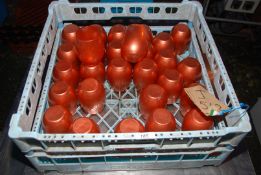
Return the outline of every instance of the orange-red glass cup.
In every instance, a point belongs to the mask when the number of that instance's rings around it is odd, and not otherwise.
[[[166,32],[159,32],[161,33],[157,34],[153,40],[153,48],[158,52],[162,50],[164,50],[169,49],[174,50],[174,45],[170,34]]]
[[[176,122],[175,118],[171,112],[164,108],[158,108],[154,110],[149,117],[146,123],[145,129],[149,132],[158,132],[175,131],[176,129]]]
[[[187,86],[192,83],[196,82],[200,80],[202,75],[201,72],[201,66],[197,59],[190,57],[188,57],[184,59],[177,65],[177,70],[182,74],[184,81],[184,86]]]
[[[76,95],[73,88],[64,82],[60,81],[53,83],[49,91],[48,97],[49,95],[49,103],[51,106],[54,105],[61,105],[68,109],[72,114],[74,114],[76,110],[77,106],[77,100]]]
[[[112,59],[117,58],[122,58],[121,55],[121,51],[122,41],[120,40],[113,40],[108,44],[106,52],[108,61],[108,64]]]
[[[100,36],[102,39],[105,45],[107,41],[107,34],[103,27],[101,25],[97,24],[93,24],[88,27],[92,27],[98,31],[99,31],[100,35]]]
[[[100,30],[93,26],[86,26],[79,28],[79,29],[76,33],[76,38],[77,42],[86,42],[94,40],[99,40],[103,42],[104,42],[104,41],[101,34]]]
[[[60,105],[56,105],[49,107],[45,112],[43,119],[43,128],[46,133],[67,133],[69,130],[70,126],[72,122],[72,116],[70,112],[64,107]]]
[[[183,79],[181,75],[177,70],[173,69],[166,69],[159,77],[157,83],[166,90],[166,91],[168,95],[168,104],[171,104],[175,102],[179,97],[183,87]]]
[[[164,108],[167,104],[168,97],[166,92],[165,89],[160,86],[156,84],[150,84],[142,89],[140,93],[139,102],[139,108],[142,115],[145,120],[147,120],[152,111],[157,108]]]
[[[117,25],[113,25],[110,30],[108,34],[108,42],[110,42],[116,40],[121,40],[119,41],[123,40],[123,39],[125,35],[126,30],[126,26],[119,24],[115,24]]]
[[[74,44],[76,41],[76,32],[78,31],[79,27],[77,25],[73,24],[68,24],[70,25],[66,25],[63,30],[62,33],[62,41],[64,42],[68,42]]]
[[[131,24],[129,25],[127,30],[130,30],[135,31],[136,35],[137,33],[141,39],[145,39],[146,40],[150,43],[151,43],[153,39],[153,35],[149,26],[145,24]]]
[[[214,122],[212,118],[204,115],[198,108],[193,108],[187,113],[183,119],[182,130],[207,130],[212,128],[214,124]]]
[[[115,91],[123,91],[127,89],[131,81],[132,75],[132,69],[130,63],[121,58],[114,58],[109,64],[107,68],[107,78],[110,84]]]
[[[67,62],[62,60],[59,60],[54,67],[53,73],[53,77],[54,81],[63,81],[67,83],[69,85],[73,87],[76,87],[78,85],[79,77],[79,73],[74,66]]]
[[[156,82],[158,77],[158,68],[156,63],[151,59],[148,59],[146,58],[136,64],[134,68],[133,78],[135,85],[137,89],[138,90],[139,90],[148,85]]]
[[[90,78],[94,78],[101,82],[102,83],[104,82],[105,78],[105,67],[103,63],[101,62],[96,65],[89,65],[81,64],[80,67],[80,77],[83,79]]]
[[[80,134],[87,133],[100,133],[100,131],[99,127],[94,120],[91,119],[86,117],[82,117],[75,119],[72,124],[70,129],[72,133],[82,133]]]
[[[157,53],[154,59],[158,66],[159,70],[159,72],[160,74],[164,72],[167,68],[171,69],[175,69],[177,65],[177,58],[175,52],[172,51],[174,50],[169,49],[165,49],[167,50],[162,50]]]
[[[147,54],[145,58],[152,59],[154,59],[156,52],[154,49],[153,45],[151,44],[149,44],[148,50]]]
[[[128,27],[122,44],[121,51],[122,58],[131,63],[135,63],[141,61],[147,55],[149,44],[149,42],[146,37],[141,37],[141,30],[138,29],[140,28],[132,27]]]
[[[77,53],[76,49],[72,43],[70,43],[66,42],[66,43],[61,44],[59,47],[57,52],[58,60],[63,60],[68,62],[73,65],[73,66],[78,67],[79,63],[79,61],[77,57]]]
[[[104,41],[101,36],[101,33],[94,27],[87,26],[82,28],[81,28],[77,31],[76,36],[76,46],[79,58],[82,63],[89,65],[95,65],[103,61],[105,53],[105,46]]]
[[[127,118],[126,118],[121,121],[120,122],[116,127],[115,129],[115,133],[130,133],[134,132],[132,133],[139,132],[144,132],[145,130],[144,126],[136,119],[134,118],[129,117]]]
[[[77,90],[78,94],[78,98],[81,105],[85,112],[87,112],[91,114],[96,114],[102,112],[105,102],[105,90],[102,83],[101,83],[97,80],[93,78],[88,78],[80,82]]]
[[[181,54],[185,52],[188,48],[191,40],[191,32],[187,25],[186,24],[182,24],[180,23],[173,27],[172,31],[171,32],[171,36],[174,44],[175,50],[178,53],[176,54]]]

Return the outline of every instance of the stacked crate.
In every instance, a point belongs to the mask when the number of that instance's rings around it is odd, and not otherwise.
[[[201,83],[205,85],[209,92],[213,94],[221,101],[229,106],[239,106],[238,100],[221,58],[202,13],[202,6],[196,2],[168,3],[120,3],[116,4],[102,3],[69,3],[65,0],[51,3],[48,16],[28,75],[17,112],[12,117],[10,124],[9,135],[25,155],[39,171],[55,171],[64,172],[118,170],[153,169],[181,167],[198,167],[206,165],[220,165],[251,129],[248,114],[242,109],[237,110],[225,116],[223,120],[217,121],[213,130],[161,132],[127,133],[112,133],[115,123],[107,120],[112,114],[116,116],[118,122],[127,113],[131,113],[139,119],[140,115],[137,109],[137,93],[133,84],[120,97],[127,97],[120,101],[118,94],[111,90],[109,84],[105,83],[107,95],[106,105],[109,114],[97,117],[98,124],[107,126],[107,132],[98,134],[45,134],[42,129],[42,119],[44,112],[48,106],[48,92],[52,79],[52,73],[56,60],[56,54],[60,41],[62,28],[69,23],[106,23],[105,28],[107,32],[116,18],[123,20],[137,18],[141,19],[150,26],[154,34],[163,31],[170,31],[174,23],[185,22],[189,25],[192,32],[192,40],[189,51],[179,57],[180,60],[189,55],[197,58],[202,67],[202,78]],[[170,107],[175,115],[179,116],[179,101]],[[213,73],[213,82],[209,79],[206,65]],[[177,117],[178,123],[182,123],[182,118]],[[202,59],[205,54],[207,59]],[[115,112],[115,107],[120,112]]]

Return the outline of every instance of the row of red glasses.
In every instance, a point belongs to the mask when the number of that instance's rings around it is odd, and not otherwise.
[[[64,107],[60,105],[55,105],[48,108],[45,113],[43,122],[44,130],[49,133],[100,133],[100,129],[96,122],[93,119],[85,117],[81,117],[74,120],[72,114]],[[134,118],[128,117],[120,121],[115,128],[115,133],[143,132],[155,132],[176,131],[176,122],[175,118],[171,112],[164,108],[156,108],[151,114],[146,122],[145,128],[141,122]],[[185,115],[182,127],[182,130],[199,130],[210,129],[213,125],[213,121],[209,118],[205,116],[197,108],[193,108]]]
[[[59,48],[57,54],[58,58],[58,62],[55,66],[53,74],[53,78],[55,82],[52,86],[49,93],[49,101],[50,105],[61,105],[68,109],[73,115],[76,109],[78,99],[83,109],[87,112],[93,114],[102,111],[105,101],[105,90],[102,85],[106,75],[103,60],[106,50],[108,59],[107,78],[112,87],[116,91],[124,91],[128,87],[132,77],[132,63],[138,63],[134,65],[133,78],[137,90],[140,91],[140,110],[148,124],[146,124],[146,128],[150,128],[151,122],[150,118],[157,117],[167,119],[167,112],[162,112],[163,109],[156,112],[158,108],[163,108],[168,104],[175,102],[178,98],[181,92],[183,87],[195,82],[201,78],[201,68],[196,59],[191,58],[187,58],[177,64],[177,54],[183,53],[188,47],[190,39],[190,30],[185,24],[179,24],[174,27],[171,33],[161,32],[154,39],[148,26],[140,24],[132,24],[127,27],[119,24],[112,27],[107,38],[106,33],[102,27],[98,25],[92,25],[80,28],[73,24],[65,27],[62,34],[63,43]],[[163,131],[168,131],[175,130],[174,125]],[[73,122],[80,123],[79,120],[87,120],[85,119],[78,119]],[[169,123],[175,123],[175,118],[172,116],[173,121]],[[106,47],[106,37],[109,41]],[[69,129],[70,132],[76,132],[75,130]],[[187,117],[185,115],[184,121],[185,123]],[[188,131],[189,128],[182,127]],[[149,129],[146,131],[153,131],[153,129]],[[189,101],[189,97],[184,101]],[[192,103],[191,108],[195,108]],[[44,122],[47,126],[49,122]],[[159,132],[164,130],[155,130]],[[76,88],[75,93],[73,88]],[[78,84],[81,79],[82,81]]]

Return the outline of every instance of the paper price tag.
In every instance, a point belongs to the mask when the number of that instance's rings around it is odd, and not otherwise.
[[[220,101],[213,95],[209,93],[206,89],[199,85],[196,86],[187,88],[184,89],[187,94],[189,97],[198,108],[207,116],[212,116],[219,115],[220,110],[224,110],[228,109],[228,106],[227,106]]]

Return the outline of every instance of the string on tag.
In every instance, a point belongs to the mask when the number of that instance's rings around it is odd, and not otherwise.
[[[219,116],[223,116],[225,114],[230,113],[236,110],[241,109],[245,109],[245,110],[240,116],[241,118],[242,114],[244,115],[249,108],[249,105],[244,103],[240,103],[239,105],[241,105],[236,107],[234,106],[224,110],[218,111],[220,112],[213,110],[211,110],[210,115],[210,116],[214,116],[218,115]]]

